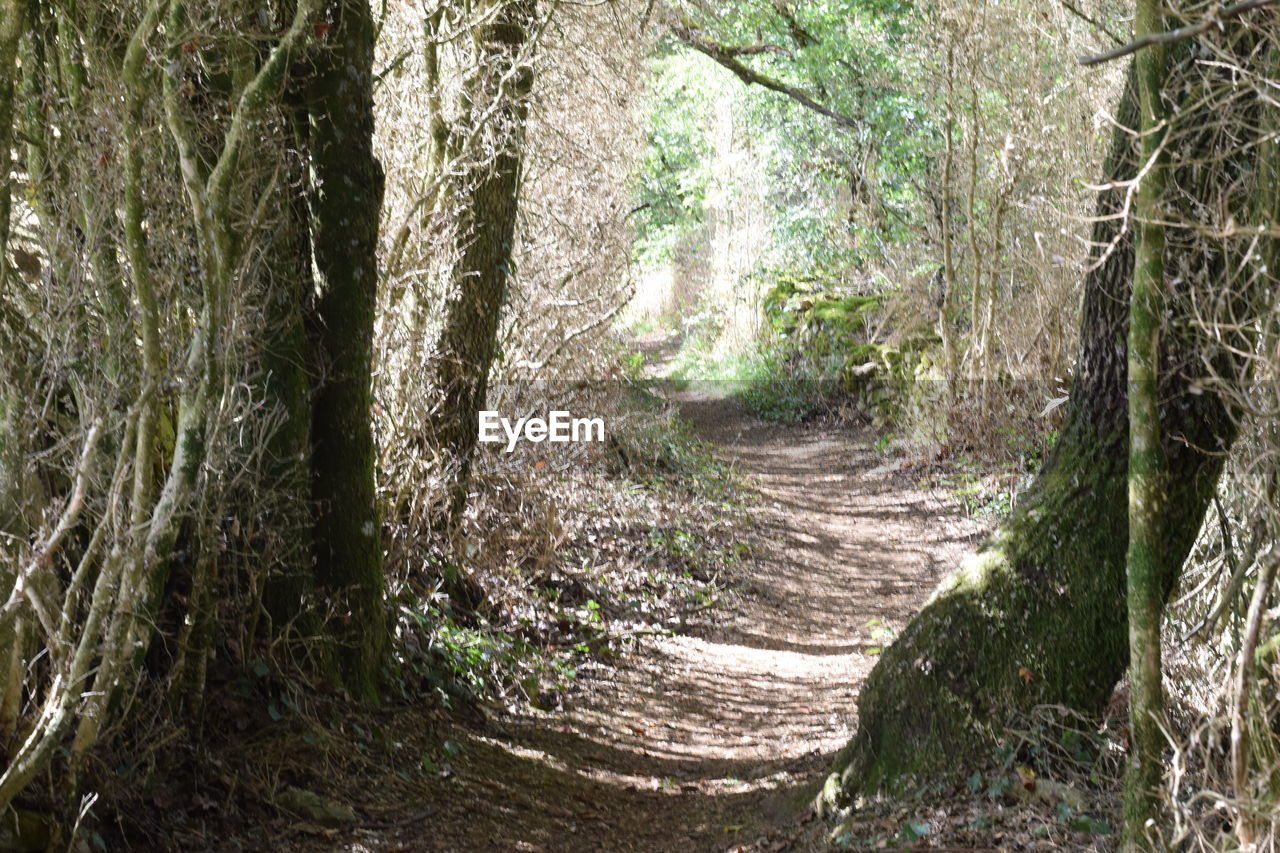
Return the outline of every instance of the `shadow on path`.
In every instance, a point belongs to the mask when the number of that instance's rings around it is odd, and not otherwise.
[[[447,844],[433,840],[427,826],[398,835],[390,849],[669,851],[716,850],[734,847],[797,818],[852,730],[855,696],[884,640],[876,628],[901,629],[942,576],[969,549],[975,529],[935,496],[917,490],[855,435],[827,428],[785,427],[756,420],[730,400],[690,390],[675,396],[685,415],[722,458],[759,486],[760,500],[753,512],[762,551],[751,567],[736,610],[699,636],[662,637],[646,643],[612,670],[591,678],[563,712],[499,718],[463,737],[454,795],[432,820],[450,825]]]

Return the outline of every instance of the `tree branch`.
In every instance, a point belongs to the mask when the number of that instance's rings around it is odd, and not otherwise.
[[[761,44],[736,47],[724,47],[723,49],[728,56],[733,57],[752,55],[757,55],[767,53],[774,53],[786,56],[791,59],[794,59],[794,54],[789,50],[781,46],[769,44]]]
[[[1078,61],[1081,66],[1093,66],[1130,55],[1144,48],[1156,45],[1164,45],[1195,37],[1226,21],[1240,16],[1248,12],[1273,4],[1277,0],[1245,0],[1225,8],[1217,7],[1211,8],[1199,22],[1164,32],[1145,35],[1115,49],[1097,54],[1081,57]]]
[[[784,20],[793,39],[799,47],[804,48],[817,44],[818,40],[801,25],[794,13],[784,0],[773,0],[773,7]]]
[[[826,107],[802,91],[751,68],[738,60],[736,51],[744,50],[724,46],[701,35],[683,22],[670,23],[670,31],[684,44],[706,55],[732,72],[747,85],[755,84],[788,97],[809,109],[831,119],[841,126],[851,129],[861,129],[861,123],[857,120]]]
[[[1090,16],[1071,2],[1071,0],[1060,0],[1061,5],[1073,14],[1096,29],[1108,36],[1116,45],[1125,45],[1124,40],[1111,31],[1105,24]]]

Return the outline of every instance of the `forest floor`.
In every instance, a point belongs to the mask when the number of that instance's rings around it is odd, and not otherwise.
[[[856,722],[856,697],[878,654],[910,620],[939,581],[975,547],[987,524],[974,519],[955,488],[953,464],[884,448],[871,431],[835,421],[785,425],[757,419],[714,384],[666,394],[722,463],[721,477],[746,485],[745,509],[736,508],[734,535],[751,546],[721,583],[719,602],[676,630],[648,631],[590,662],[541,710],[527,704],[453,705],[407,693],[404,703],[369,708],[330,694],[286,714],[271,704],[266,723],[258,690],[222,712],[232,728],[190,756],[190,783],[175,784],[173,775],[130,787],[147,841],[122,845],[130,849],[384,853],[423,851],[806,851],[832,848],[832,825],[814,815],[810,805]],[[835,833],[837,847],[854,850],[894,848],[977,851],[1112,850],[1117,798],[1114,773],[1075,772],[1062,779],[1076,794],[1073,807],[1025,795],[1037,785],[1022,782],[1042,743],[1068,743],[1061,719],[1010,732],[1015,745],[962,786],[858,804]],[[1044,765],[1032,777],[1049,778],[1055,768]]]
[[[831,426],[786,426],[762,422],[719,393],[682,391],[676,401],[699,435],[759,491],[752,510],[758,551],[742,565],[733,606],[691,634],[652,637],[602,671],[583,676],[556,712],[505,713],[467,725],[447,724],[448,768],[425,811],[411,803],[388,812],[388,821],[354,830],[317,830],[313,850],[519,850],[666,851],[804,848],[825,838],[825,831],[802,825],[808,804],[852,729],[857,691],[891,632],[902,628],[938,582],[972,546],[980,527],[959,513],[945,491],[919,489],[905,459],[894,461],[873,450],[869,437]]]

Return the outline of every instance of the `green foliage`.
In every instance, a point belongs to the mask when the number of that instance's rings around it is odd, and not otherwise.
[[[771,372],[767,372],[752,380],[738,395],[749,411],[761,418],[782,423],[798,423],[819,414],[825,407],[826,399],[822,384],[811,377],[779,376]],[[760,364],[767,365],[773,362],[774,358],[767,356]]]
[[[923,838],[929,834],[931,830],[931,825],[925,821],[915,820],[909,820],[899,829],[899,840],[910,843]]]
[[[764,312],[774,338],[754,363],[755,369],[742,396],[747,405],[760,416],[783,421],[801,420],[829,408],[836,399],[868,392],[878,380],[872,373],[897,371],[903,364],[899,348],[873,342],[868,333],[869,319],[883,306],[884,294],[853,294],[814,278],[783,278],[768,291],[764,301]]]
[[[817,338],[828,346],[852,345],[866,327],[868,315],[883,305],[885,295],[881,293],[868,295],[847,293],[837,285],[824,282],[817,275],[803,276],[781,276],[764,297],[763,309],[773,331],[781,336]]]
[[[1110,835],[1112,830],[1109,824],[1103,819],[1089,815],[1080,815],[1080,816],[1063,820],[1071,830],[1086,832],[1096,835]]]
[[[714,457],[709,448],[695,437],[688,423],[666,408],[668,404],[652,394],[650,390],[641,388],[635,398],[636,405],[650,409],[655,420],[642,429],[631,429],[625,424],[608,432],[607,442],[618,464],[614,473],[660,489],[675,489],[686,494],[698,494],[705,500],[731,504],[738,481],[730,475],[728,467]]]
[[[774,48],[744,58],[744,65],[809,95],[836,113],[858,118],[858,129],[847,128],[778,93],[743,85],[732,73],[672,40],[650,64],[644,125],[650,129],[647,148],[636,179],[637,258],[649,264],[670,261],[682,239],[704,226],[710,196],[737,197],[744,177],[763,178],[772,242],[766,261],[772,265],[802,270],[862,267],[880,256],[886,244],[915,238],[910,222],[937,130],[900,57],[915,15],[909,3],[830,0],[820,3],[789,4],[787,15],[766,4],[727,4],[705,14],[689,9],[690,25],[723,45],[769,45]],[[716,106],[731,103],[734,145],[749,150],[761,174],[746,176],[716,166]],[[848,209],[850,192],[878,209],[869,217],[856,217]]]
[[[741,58],[742,63],[859,122],[853,129],[760,86],[746,86],[725,68],[672,40],[650,64],[645,118],[651,131],[635,185],[636,258],[646,267],[669,266],[676,289],[697,291],[712,236],[718,248],[741,211],[750,210],[768,233],[762,244],[753,230],[746,265],[720,264],[736,277],[732,292],[761,293],[767,336],[744,350],[740,328],[725,328],[723,281],[686,314],[681,322],[686,341],[674,367],[678,379],[727,381],[752,413],[774,421],[795,422],[815,417],[843,397],[865,394],[890,373],[909,383],[914,359],[868,333],[868,319],[879,312],[896,285],[881,272],[887,259],[916,240],[927,223],[912,221],[927,210],[921,196],[939,135],[910,64],[901,61],[918,23],[912,4],[890,0],[828,0],[803,4],[730,4],[706,13],[689,8],[687,24],[707,39],[723,45],[768,45]],[[722,345],[728,331],[736,331],[732,353]],[[889,395],[877,395],[870,408],[884,408]]]
[[[648,139],[633,189],[636,208],[636,259],[645,265],[654,266],[671,261],[682,238],[696,230],[704,222],[706,201],[713,178],[711,170],[712,147],[708,136],[714,101],[730,91],[728,82],[718,78],[701,60],[680,51],[659,56],[651,62],[644,126],[648,128]]]
[[[719,318],[711,305],[696,312],[686,322],[687,338],[673,365],[673,377],[679,381],[710,381],[726,383],[750,412],[765,419],[785,423],[804,421],[830,409],[841,398],[866,391],[875,383],[867,378],[869,363],[877,370],[897,371],[905,363],[897,347],[867,341],[867,323],[883,303],[884,296],[847,293],[814,277],[783,277],[767,292],[762,305],[770,335],[753,350],[725,355],[717,353],[715,345],[720,331]]]
[[[426,688],[447,704],[458,698],[487,696],[508,679],[510,674],[538,664],[538,652],[521,639],[483,624],[474,627],[461,623],[449,607],[438,601],[430,601],[411,610],[411,625],[417,629],[420,640],[412,645],[404,644],[397,649],[402,688],[411,696],[413,688]]]

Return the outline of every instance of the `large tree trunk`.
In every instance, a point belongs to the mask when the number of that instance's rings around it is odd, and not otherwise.
[[[1105,255],[1085,276],[1081,350],[1067,413],[1056,448],[1013,514],[960,570],[944,581],[874,668],[858,698],[858,732],[839,757],[823,799],[843,801],[843,795],[905,785],[912,776],[936,778],[961,773],[967,764],[985,761],[1010,717],[1045,702],[1096,712],[1103,707],[1128,663],[1126,590],[1128,427],[1126,383],[1126,343],[1133,258],[1131,228],[1118,240],[1121,221],[1113,217],[1096,223],[1093,239]],[[1172,331],[1165,337],[1159,398],[1169,485],[1163,540],[1151,563],[1166,569],[1154,582],[1166,599],[1198,529],[1235,429],[1216,395],[1192,393],[1190,343]],[[1130,133],[1117,129],[1106,167],[1108,179],[1132,177],[1136,158]],[[1223,259],[1206,252],[1179,258],[1181,270],[1213,282]],[[1137,126],[1136,90],[1131,80],[1117,116],[1121,127]],[[1098,213],[1109,217],[1123,208],[1123,190],[1112,189],[1100,195]]]
[[[511,272],[523,151],[523,135],[532,83],[532,68],[520,65],[535,7],[531,0],[506,1],[493,20],[480,26],[477,35],[483,66],[464,98],[478,114],[494,99],[501,103],[492,130],[499,147],[491,162],[478,162],[460,179],[461,191],[457,198],[458,259],[453,274],[455,291],[448,302],[435,370],[436,383],[442,398],[432,418],[431,429],[434,443],[456,467],[451,476],[448,523],[455,522],[465,505],[472,457],[477,442],[478,412],[485,400],[489,373],[496,353],[499,322]]]
[[[280,536],[271,572],[265,580],[264,604],[277,632],[293,621],[303,634],[313,634],[316,624],[305,603],[314,586],[312,559],[314,521],[310,497],[312,462],[311,437],[313,373],[305,320],[314,288],[307,199],[290,192],[280,194],[280,228],[272,237],[269,267],[263,291],[266,338],[263,343],[262,366],[265,399],[282,420],[272,433],[267,449],[271,462],[267,476],[271,502],[271,523]],[[286,117],[297,152],[307,151],[307,111],[294,103],[285,104]],[[305,186],[307,166],[304,155],[285,154],[286,187]]]
[[[324,373],[313,403],[313,496],[317,504],[315,580],[331,593],[330,635],[338,642],[337,662],[341,680],[354,694],[373,697],[386,643],[381,536],[375,493],[375,448],[371,422],[371,366],[377,280],[377,250],[384,177],[373,150],[373,97],[374,21],[366,0],[339,0],[328,4],[326,20],[334,23],[316,57],[316,73],[309,92],[311,122],[313,251],[319,289],[317,312],[319,357]]]

